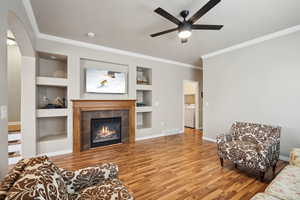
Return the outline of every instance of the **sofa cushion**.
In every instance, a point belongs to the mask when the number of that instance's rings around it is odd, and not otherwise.
[[[63,179],[60,173],[60,172],[59,168],[55,166],[52,162],[48,161],[49,162],[45,162],[43,166],[42,166],[37,170],[35,174],[36,178],[36,187],[38,195],[38,199],[43,200],[67,200],[68,198],[68,193]]]
[[[300,167],[298,167],[289,165],[283,169],[267,188],[265,192],[273,196],[275,196],[281,199],[288,200],[299,200],[300,198]]]
[[[75,200],[84,200],[88,199],[99,200],[132,200],[134,199],[127,189],[121,182],[119,179],[109,179],[111,180],[106,180],[100,184],[86,188],[77,193],[71,194],[68,199]]]
[[[21,170],[22,167],[22,169],[21,174],[16,178],[11,186],[8,191],[6,199],[8,200],[19,199],[32,199],[36,197],[37,197],[36,188],[36,176],[35,174],[37,169],[43,165],[48,159],[46,156],[41,156],[43,157],[38,157],[34,158],[21,160],[13,169],[14,170]]]
[[[27,163],[24,159],[22,159],[13,167],[5,177],[3,181],[0,184],[0,200],[5,199],[5,196],[6,198],[8,192],[16,181],[17,180],[18,180],[21,174],[22,174],[25,167]]]
[[[260,193],[256,194],[253,198],[252,196],[251,200],[281,200],[273,196],[269,195],[265,193]]]

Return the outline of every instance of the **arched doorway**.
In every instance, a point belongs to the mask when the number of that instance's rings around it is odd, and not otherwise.
[[[36,126],[35,103],[35,87],[36,67],[36,63],[35,52],[34,48],[33,43],[22,22],[14,12],[8,10],[7,19],[8,28],[12,33],[17,43],[21,54],[21,71],[20,69],[21,77],[21,120],[20,118],[21,124],[21,156],[26,158],[27,157],[31,157],[36,155]]]

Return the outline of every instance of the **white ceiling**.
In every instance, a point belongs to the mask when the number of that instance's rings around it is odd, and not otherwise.
[[[193,14],[209,0],[141,0],[137,1],[131,0],[51,0],[47,1],[35,0],[31,0],[32,7],[37,21],[40,32],[66,38],[139,53],[195,65],[200,65],[200,59],[202,55],[271,33],[300,24],[300,0],[223,0],[207,14],[197,22],[207,24],[223,24],[224,28],[220,31],[194,31],[192,36],[187,44],[181,44],[176,33],[172,33],[156,38],[151,38],[149,34],[176,27],[172,24],[152,11],[158,7],[161,7],[178,17],[181,10],[188,9]],[[97,36],[91,39],[86,36],[86,32],[95,32]]]

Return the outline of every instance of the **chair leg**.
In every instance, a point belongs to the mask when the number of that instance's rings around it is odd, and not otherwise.
[[[260,172],[260,177],[261,181],[264,181],[265,173],[266,172]]]
[[[235,163],[234,165],[237,170],[238,165]]]
[[[220,162],[222,168],[223,166],[223,162],[224,162],[223,158],[220,157]]]
[[[276,170],[277,162],[273,165],[273,175],[275,175]]]

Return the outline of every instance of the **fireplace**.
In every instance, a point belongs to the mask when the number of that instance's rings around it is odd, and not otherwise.
[[[122,128],[121,127],[121,117],[113,117],[111,118],[101,118],[91,119],[91,126],[90,143],[92,148],[107,145],[115,144],[117,143],[121,143],[122,136],[121,133]]]
[[[72,100],[73,104],[73,152],[76,153],[100,146],[119,143],[129,144],[135,143],[135,114],[136,116],[135,107],[135,100]]]

